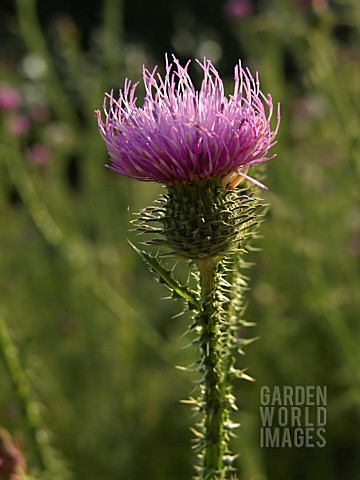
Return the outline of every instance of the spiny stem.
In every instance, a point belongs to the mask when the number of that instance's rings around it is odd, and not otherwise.
[[[201,382],[200,388],[202,396],[201,402],[204,415],[203,425],[204,429],[203,436],[199,446],[201,450],[202,464],[199,479],[204,480],[222,480],[224,469],[224,457],[226,446],[225,422],[228,416],[226,396],[227,392],[227,385],[222,368],[220,341],[220,323],[216,295],[216,277],[218,262],[212,259],[197,261],[200,273],[201,297],[202,309],[197,318],[197,326],[200,327],[199,345],[201,353],[200,370],[203,376]]]

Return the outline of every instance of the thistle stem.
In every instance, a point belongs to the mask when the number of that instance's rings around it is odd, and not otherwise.
[[[227,384],[222,367],[220,336],[220,322],[218,304],[216,292],[216,281],[218,262],[212,259],[208,259],[197,262],[200,273],[201,297],[202,309],[197,318],[197,326],[200,327],[199,346],[201,354],[200,369],[202,376],[200,387],[201,395],[201,409],[204,413],[203,426],[203,437],[200,441],[199,448],[201,452],[202,463],[199,479],[204,480],[224,480],[224,458],[226,442],[225,422],[228,416],[226,396]]]

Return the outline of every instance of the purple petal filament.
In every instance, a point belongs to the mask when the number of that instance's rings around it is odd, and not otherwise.
[[[235,68],[234,73],[235,82],[234,93],[228,97],[224,95],[224,85],[217,71],[209,60],[197,61],[203,71],[203,79],[200,89],[196,90],[188,73],[189,61],[183,68],[174,56],[171,64],[166,57],[166,72],[164,78],[159,74],[156,67],[151,72],[143,66],[143,78],[146,94],[142,107],[137,107],[136,89],[138,84],[133,85],[126,79],[123,89],[119,91],[119,98],[115,99],[113,91],[105,96],[104,105],[105,120],[103,122],[100,111],[96,111],[100,133],[105,141],[110,159],[108,167],[121,175],[143,181],[153,181],[168,184],[181,181],[192,182],[205,178],[237,172],[242,175],[241,170],[253,164],[260,163],[275,157],[268,154],[270,148],[274,145],[280,119],[279,110],[275,130],[271,129],[270,123],[273,113],[273,103],[270,95],[265,96],[260,90],[258,75],[254,78],[248,69],[243,69],[240,62]]]

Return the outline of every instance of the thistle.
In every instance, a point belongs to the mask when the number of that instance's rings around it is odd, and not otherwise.
[[[265,96],[260,89],[258,75],[254,78],[248,69],[243,69],[240,63],[235,67],[235,83],[233,95],[225,96],[223,83],[213,64],[206,59],[197,62],[203,72],[203,79],[199,91],[195,87],[188,72],[190,61],[183,68],[174,56],[172,63],[166,59],[166,76],[143,68],[143,78],[146,94],[142,107],[137,106],[136,87],[128,79],[116,100],[113,91],[104,99],[104,121],[100,111],[96,111],[99,130],[107,146],[110,161],[107,167],[122,175],[138,180],[159,182],[165,185],[167,192],[158,199],[156,205],[143,209],[136,223],[138,231],[150,234],[149,244],[158,246],[157,253],[153,255],[133,247],[144,259],[160,281],[166,285],[175,297],[182,297],[187,308],[193,310],[193,324],[190,330],[195,331],[198,337],[194,342],[199,351],[198,370],[200,374],[198,397],[188,401],[199,414],[199,422],[194,430],[196,451],[198,456],[197,478],[203,480],[221,480],[233,478],[233,458],[229,444],[235,426],[231,421],[229,412],[236,407],[232,392],[233,378],[249,378],[245,373],[235,368],[235,354],[249,341],[238,337],[239,326],[248,324],[242,319],[246,281],[241,272],[245,265],[241,253],[246,251],[262,217],[262,205],[255,195],[257,187],[267,188],[258,180],[248,175],[248,168],[273,158],[268,152],[274,144],[280,120],[279,109],[275,129],[271,128],[270,122],[273,115],[273,103],[270,95]],[[160,256],[164,254],[185,259],[196,281],[183,285],[165,268]]]

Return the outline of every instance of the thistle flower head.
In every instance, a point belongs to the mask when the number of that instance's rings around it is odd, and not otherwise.
[[[273,145],[279,124],[279,114],[276,128],[272,130],[270,123],[273,112],[273,103],[270,95],[265,96],[260,90],[258,75],[254,78],[248,69],[243,69],[240,62],[234,69],[235,84],[233,95],[225,96],[223,82],[210,60],[196,61],[203,71],[203,79],[199,91],[195,88],[188,71],[190,61],[183,67],[174,56],[171,63],[166,57],[166,70],[164,78],[159,74],[156,67],[151,72],[143,66],[143,78],[146,94],[142,107],[137,106],[136,92],[137,84],[132,85],[128,79],[116,100],[113,92],[106,95],[104,102],[105,120],[102,119],[100,111],[96,111],[100,133],[106,143],[110,159],[109,168],[122,175],[139,180],[161,182],[167,185],[179,182],[194,182],[211,177],[219,176],[226,179],[229,174],[233,181],[234,173],[248,178],[245,172],[250,165],[263,162],[270,159],[269,150]]]

